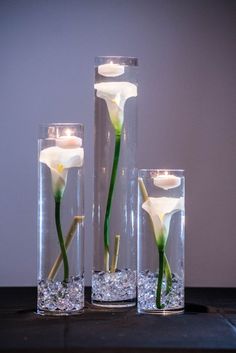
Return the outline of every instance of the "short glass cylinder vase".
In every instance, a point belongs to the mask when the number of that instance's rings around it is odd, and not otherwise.
[[[184,211],[185,189],[185,182],[183,174],[183,170],[165,170],[151,169],[153,170],[141,169],[138,174],[138,262],[137,266],[138,278],[138,313],[163,314],[181,313],[184,309],[184,223],[185,215]]]
[[[40,129],[38,163],[38,273],[37,300],[37,313],[43,315],[69,315],[81,312],[84,306],[84,196],[83,173],[84,152],[83,143],[83,124],[56,124],[42,125]]]
[[[99,306],[116,308],[136,305],[136,238],[137,196],[137,172],[135,167],[136,153],[136,138],[137,64],[137,58],[121,57],[100,57],[95,59],[95,160],[94,167],[95,171],[94,188],[94,212],[93,216],[94,238],[94,259],[92,279],[92,304]]]

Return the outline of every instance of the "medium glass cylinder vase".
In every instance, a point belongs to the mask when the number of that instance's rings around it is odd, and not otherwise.
[[[154,169],[152,170],[140,170],[138,178],[138,254],[138,313],[164,314],[179,313],[184,310],[184,221],[185,217],[184,210],[184,204],[185,192],[183,170],[162,170]]]
[[[137,175],[135,167],[136,143],[136,137],[137,65],[137,59],[125,57],[96,57],[95,74],[95,159],[94,167],[95,171],[94,188],[94,215],[93,219],[94,233],[94,262],[92,278],[92,303],[99,306],[112,307],[123,307],[135,305],[136,297],[136,226],[137,204]]]
[[[66,315],[79,313],[84,306],[84,211],[83,163],[84,159],[83,136],[83,124],[49,124],[40,127],[38,163],[38,274],[38,290],[37,313],[44,315]]]

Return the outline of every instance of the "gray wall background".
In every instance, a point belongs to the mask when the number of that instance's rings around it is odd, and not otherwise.
[[[86,273],[88,279],[92,263],[92,228],[91,224],[93,156],[93,66],[95,55],[117,55],[138,56],[140,65],[138,109],[138,167],[184,168],[186,172],[186,286],[236,286],[236,156],[235,84],[235,1],[191,0],[76,0],[1,0],[0,5],[0,166],[0,286],[27,286],[36,284],[36,216],[37,194],[37,140],[38,124],[45,122],[66,122],[75,121],[84,123],[86,127]]]

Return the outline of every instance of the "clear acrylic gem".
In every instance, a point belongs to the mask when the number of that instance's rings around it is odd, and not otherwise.
[[[157,310],[156,303],[156,294],[157,282],[158,278],[157,274],[147,270],[139,273],[138,276],[138,308],[141,310]],[[176,275],[172,273],[172,288],[170,292],[166,295],[166,281],[164,277],[162,287],[161,298],[161,302],[164,306],[163,309],[176,309],[184,307],[184,285],[182,280]]]
[[[79,276],[75,277],[71,277],[68,283],[64,283],[64,282],[48,280],[44,281],[44,280],[39,281],[38,286],[38,309],[44,311],[54,311],[65,312],[78,311],[84,307],[84,279]]]
[[[114,273],[104,272],[98,272],[93,274],[92,281],[92,296],[93,300],[100,301],[124,301],[134,299],[136,298],[136,271],[129,269],[124,269],[122,270],[118,270]]]

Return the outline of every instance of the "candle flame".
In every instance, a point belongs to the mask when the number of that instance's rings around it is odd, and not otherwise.
[[[65,135],[69,137],[70,135],[71,137],[72,133],[71,129],[67,128],[65,131]]]

